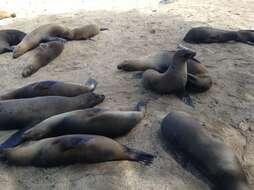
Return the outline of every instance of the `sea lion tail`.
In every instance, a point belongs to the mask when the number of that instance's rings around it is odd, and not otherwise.
[[[145,113],[146,109],[146,107],[147,103],[145,101],[142,100],[138,101],[138,102],[135,106],[133,111],[139,111]]]
[[[142,151],[129,148],[125,146],[127,152],[131,159],[130,160],[136,161],[145,165],[149,165],[152,164],[155,157],[156,156]]]
[[[95,79],[90,78],[85,82],[85,86],[86,86],[91,89],[91,91],[95,90],[96,87],[98,83],[97,82]]]
[[[104,28],[100,28],[100,31],[110,30],[108,28],[102,27]]]

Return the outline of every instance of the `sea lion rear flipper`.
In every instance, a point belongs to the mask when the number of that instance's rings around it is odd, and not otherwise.
[[[130,148],[126,146],[124,146],[128,155],[130,155],[131,160],[137,161],[144,164],[144,165],[148,165],[152,164],[153,161],[156,156],[145,152]]]
[[[63,43],[64,43],[68,40],[62,38],[56,37],[46,37],[44,38],[39,42],[42,43],[53,41],[59,41]]]
[[[101,30],[100,31],[110,30],[108,29],[110,28],[103,27],[99,29]]]
[[[148,103],[144,102],[146,101],[140,100],[135,106],[133,111],[138,111],[145,112],[146,108],[146,104]]]
[[[178,98],[186,104],[194,108],[193,102],[189,94],[185,91],[184,92],[178,93],[176,95]]]

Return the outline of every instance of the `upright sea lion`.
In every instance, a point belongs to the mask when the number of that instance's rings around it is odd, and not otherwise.
[[[118,69],[126,71],[145,71],[149,69],[152,69],[162,73],[166,72],[168,69],[173,63],[173,58],[176,51],[172,51],[164,50],[143,58],[142,58],[135,60],[126,60],[121,63],[117,66]],[[208,90],[212,85],[212,80],[210,76],[208,74],[206,67],[193,57],[190,57],[187,61],[187,81],[186,88],[188,91],[197,92],[202,92]]]
[[[143,73],[142,85],[146,88],[161,94],[175,94],[188,104],[191,104],[191,100],[187,95],[186,97],[186,92],[185,88],[187,81],[187,66],[186,62],[190,57],[194,57],[196,53],[192,51],[189,49],[184,48],[179,50],[174,54],[173,61],[172,65],[170,66],[166,72],[162,73],[160,73],[154,70],[148,70]]]
[[[180,151],[182,153],[198,167],[210,180],[214,183],[218,190],[249,190],[247,179],[240,163],[238,159],[232,150],[224,144],[208,135],[203,131],[202,127],[198,121],[194,119],[189,115],[183,112],[175,111],[169,114],[162,120],[161,127],[161,131],[163,136],[169,144],[169,147],[173,148]]]
[[[43,139],[39,141],[30,142],[29,144],[23,144],[19,146],[14,148],[6,149],[2,150],[2,157],[12,164],[25,166],[28,165],[39,167],[52,167],[56,166],[73,164],[78,163],[96,163],[101,162],[123,160],[127,160],[139,162],[146,164],[151,164],[154,158],[154,156],[145,152],[129,148],[109,138],[101,136],[91,135],[67,135],[65,136],[55,137],[51,138]]]
[[[43,25],[34,30],[30,33],[26,35],[22,41],[14,48],[13,54],[13,58],[17,58],[25,53],[31,49],[37,47],[41,42],[56,41],[54,40],[63,41],[65,40],[61,38],[65,38],[68,37],[69,33],[70,30],[68,28],[55,24],[45,24],[47,25]]]
[[[23,32],[18,30],[8,29],[6,30],[0,30],[0,54],[7,52],[9,52],[13,51],[13,46],[16,45],[21,42],[21,41],[24,37],[27,34]]]
[[[0,20],[5,18],[16,17],[16,14],[14,13],[12,13],[0,10]]]
[[[23,138],[25,140],[37,140],[45,138],[64,135],[75,134],[92,134],[106,136],[112,138],[122,136],[129,132],[132,129],[144,118],[145,113],[145,103],[141,101],[135,106],[134,111],[114,111],[106,110],[98,108],[92,108],[83,110],[79,110],[68,112],[53,116],[39,123],[24,133]]]
[[[29,65],[28,65],[23,69],[22,74],[23,77],[27,77],[30,76],[37,71],[42,67],[46,66],[48,64],[61,54],[64,48],[64,43],[61,41],[50,41],[52,42],[42,43],[39,45],[40,46],[36,48],[34,54],[31,59]]]
[[[14,99],[29,98],[43,96],[62,96],[71,97],[83,94],[89,92],[94,91],[94,88],[95,90],[97,84],[96,80],[92,79],[88,79],[84,85],[77,84],[64,82],[60,81],[55,81],[51,80],[47,81],[41,81],[33,83],[17,89],[9,92],[0,96],[0,100]]]
[[[87,108],[92,107],[100,103],[104,100],[104,95],[99,95],[90,92],[74,97],[50,96],[31,98],[12,100],[8,100],[0,101],[0,129],[8,130],[9,129],[21,129],[27,126],[36,124],[47,118],[52,116],[58,114],[74,110]]]
[[[252,30],[248,30],[230,31],[212,28],[210,27],[195,27],[197,28],[193,28],[185,35],[184,40],[185,41],[191,43],[222,43],[230,41],[234,41],[246,43],[252,45],[254,45],[254,31]]]

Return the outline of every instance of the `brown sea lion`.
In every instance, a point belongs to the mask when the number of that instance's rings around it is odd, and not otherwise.
[[[8,130],[9,129],[21,129],[27,126],[41,122],[41,121],[54,115],[74,110],[87,108],[92,107],[100,103],[104,100],[104,95],[98,95],[91,92],[86,93],[75,97],[51,96],[48,96],[32,98],[21,99],[9,100],[0,101],[0,129]]]
[[[13,46],[16,45],[21,42],[21,41],[24,37],[27,34],[23,32],[18,30],[10,29],[6,29],[8,30],[0,30],[0,54],[7,52],[12,52],[13,50]]]
[[[67,135],[63,136],[43,139],[42,140],[30,142],[29,144],[22,144],[17,147],[13,148],[5,149],[1,151],[3,158],[7,160],[7,162],[12,164],[25,166],[29,165],[39,167],[51,167],[63,165],[68,165],[78,163],[96,163],[101,162],[123,160],[127,160],[134,161],[146,164],[151,164],[154,158],[154,156],[145,152],[129,148],[109,138],[101,136],[91,135]]]
[[[175,111],[168,114],[162,121],[161,126],[161,130],[162,134],[165,139],[168,146],[182,153],[186,156],[187,159],[192,161],[211,181],[215,185],[217,190],[250,190],[248,184],[246,176],[238,159],[235,155],[233,151],[223,143],[206,134],[199,122],[186,113],[178,111]]]
[[[46,66],[48,64],[61,54],[64,48],[64,44],[63,41],[50,41],[52,42],[42,43],[35,49],[34,56],[33,54],[29,64],[23,69],[22,74],[23,77],[27,77],[30,76],[36,72],[42,67]]]
[[[187,34],[185,36],[183,40],[189,43],[222,43],[232,41],[242,42],[247,44],[254,45],[254,31],[252,30],[246,30],[232,31],[217,29],[209,27],[197,27],[189,30]]]
[[[84,85],[77,84],[51,80],[45,81],[41,81],[33,83],[17,89],[9,92],[0,96],[0,100],[14,99],[29,98],[43,96],[62,96],[71,97],[94,91],[96,87],[97,83],[96,80],[89,78]]]
[[[135,60],[126,60],[121,63],[117,66],[118,69],[126,71],[145,71],[149,69],[152,69],[162,73],[166,72],[169,67],[173,64],[173,58],[176,51],[172,51],[164,50],[149,56]],[[212,85],[212,80],[208,73],[206,67],[193,57],[190,57],[187,61],[187,81],[186,88],[188,91],[195,92],[202,92],[208,90]]]
[[[92,134],[105,136],[113,138],[125,135],[127,133],[132,129],[144,118],[145,114],[145,104],[142,100],[135,106],[134,111],[114,111],[106,110],[98,108],[92,108],[83,110],[79,110],[68,112],[53,116],[39,123],[24,133],[23,138],[25,140],[37,140],[45,138],[64,135],[75,134]]]
[[[16,14],[14,13],[12,13],[0,10],[0,20],[5,18],[9,18],[12,17],[12,18],[16,17]]]

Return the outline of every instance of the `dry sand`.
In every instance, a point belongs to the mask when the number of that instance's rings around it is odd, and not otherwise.
[[[254,47],[244,44],[236,43],[201,45],[192,45],[181,42],[184,34],[193,26],[205,25],[227,29],[253,29],[254,7],[253,1],[223,0],[179,0],[167,5],[159,6],[153,1],[125,1],[95,1],[88,6],[89,1],[70,1],[74,3],[62,3],[65,8],[49,7],[49,1],[39,0],[32,4],[32,0],[9,0],[1,0],[0,7],[16,11],[18,18],[2,20],[0,29],[14,28],[29,32],[40,25],[50,23],[58,23],[69,27],[73,27],[93,23],[111,29],[96,36],[93,41],[73,41],[66,44],[63,52],[58,58],[29,78],[25,79],[21,77],[22,70],[29,60],[30,52],[17,59],[12,59],[12,54],[8,53],[0,55],[0,94],[10,90],[35,81],[53,79],[81,83],[91,77],[97,79],[99,84],[96,91],[106,95],[105,102],[100,106],[115,109],[133,105],[140,99],[149,100],[146,118],[130,134],[117,140],[122,143],[134,148],[140,149],[157,155],[153,165],[146,167],[136,163],[126,161],[105,163],[89,165],[83,164],[47,169],[39,169],[31,167],[17,167],[0,164],[0,189],[10,190],[19,189],[59,189],[134,190],[152,189],[169,190],[209,190],[199,172],[187,170],[177,163],[173,157],[166,152],[159,133],[161,119],[169,112],[173,110],[183,110],[198,118],[212,135],[222,140],[232,148],[239,158],[245,170],[252,188],[254,188],[254,99]],[[197,56],[208,68],[214,82],[213,88],[205,93],[191,95],[195,104],[195,110],[187,106],[174,96],[160,96],[143,89],[139,79],[134,78],[133,74],[117,71],[116,66],[119,62],[125,59],[148,55],[161,49],[174,49],[179,42],[197,51]],[[5,130],[1,135],[2,140],[11,133]],[[67,13],[53,14],[67,11],[69,7],[72,12]],[[55,5],[65,1],[51,1]],[[155,30],[154,34],[149,31]],[[73,8],[74,4],[79,5]]]

